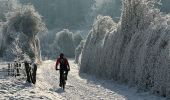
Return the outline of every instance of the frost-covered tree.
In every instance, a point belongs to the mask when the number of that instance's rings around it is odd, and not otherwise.
[[[78,61],[82,59],[79,57],[81,57],[81,53],[83,49],[85,41],[83,40],[82,40],[75,50],[75,63],[78,63],[82,61]]]
[[[92,13],[95,13],[96,17],[98,14],[105,16],[111,16],[114,20],[118,21],[120,17],[121,11],[121,0],[100,0],[98,1],[96,0],[96,3],[94,8],[94,12]]]
[[[56,44],[58,48],[59,46],[59,51],[64,53],[66,56],[70,57],[74,55],[74,49],[75,51],[74,47],[74,43],[72,37],[73,33],[71,32],[68,31],[70,30],[64,30],[62,31],[58,33],[57,33],[56,38],[56,42],[55,46]]]
[[[105,43],[105,39],[110,38],[107,36],[110,30],[111,32],[113,28],[113,31],[117,26],[117,24],[113,21],[111,17],[105,16],[106,17],[98,16],[95,22],[94,23],[92,28],[88,35],[88,36],[84,45],[84,48],[82,52],[81,63],[80,61],[81,65],[81,69],[80,70],[81,72],[85,72],[93,74],[102,74],[106,76],[106,73],[101,72],[106,70],[102,70],[99,65],[104,62],[100,61],[101,58],[106,59],[100,54],[102,54],[106,51],[102,51],[103,47]],[[107,69],[106,67],[108,66],[105,66],[105,69]],[[109,73],[108,71],[107,73]],[[108,37],[105,37],[106,36]]]
[[[15,10],[19,9],[20,5],[19,7],[19,4],[17,0],[0,0],[0,21],[6,21],[6,14],[9,12],[15,11]]]
[[[8,12],[12,12],[19,9],[20,8],[20,4],[16,1],[18,0],[0,0],[0,56],[4,55],[3,54],[2,50],[3,51],[4,50],[4,46],[5,44],[3,40],[3,36],[2,32],[4,23],[7,21],[6,16],[10,13]]]
[[[35,10],[33,6],[29,5],[22,6],[21,8],[14,12],[11,12],[7,18],[7,22],[6,23],[3,27],[3,43],[4,41],[3,50],[3,56],[5,59],[6,60],[12,60],[16,58],[17,57],[21,59],[24,57],[24,54],[29,56],[31,58],[36,58],[37,61],[40,61],[41,58],[40,53],[40,48],[39,39],[37,38],[37,34],[40,32],[44,31],[46,29],[44,24],[42,20],[40,15]]]
[[[55,58],[57,54],[58,56],[61,52],[63,53],[68,57],[74,57],[75,53],[75,50],[77,46],[78,46],[82,39],[81,35],[79,33],[75,33],[71,32],[67,29],[65,29],[57,33],[56,34],[56,40],[55,38],[53,45],[51,46],[55,48],[53,48],[54,52],[53,50],[54,53],[52,54],[55,54]]]

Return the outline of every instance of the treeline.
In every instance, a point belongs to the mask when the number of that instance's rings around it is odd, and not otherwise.
[[[76,54],[76,62],[78,61],[80,68],[80,72],[82,72],[113,80],[128,84],[130,86],[138,87],[138,91],[149,91],[154,94],[166,97],[169,99],[170,95],[170,90],[169,86],[170,82],[170,56],[169,58],[170,52],[169,53],[170,45],[170,15],[161,13],[160,9],[156,9],[158,2],[155,2],[155,0],[123,0],[123,4],[121,20],[117,23],[114,22],[111,17],[105,16],[99,16],[94,23],[86,39],[85,43],[80,44]]]
[[[117,20],[120,16],[121,0],[80,0],[20,0],[21,3],[29,3],[34,5],[35,7],[44,18],[45,21],[49,30],[56,28],[60,29],[60,30],[64,28],[66,29],[77,30],[83,28],[81,27],[85,28],[91,25],[95,17],[100,14],[102,15],[106,15],[110,16],[114,19],[117,18]]]
[[[35,7],[44,18],[49,29],[60,28],[60,29],[67,28],[72,28],[72,29],[80,26],[86,19],[86,15],[90,12],[91,8],[95,2],[95,0],[21,0],[22,3],[29,3],[34,5]]]

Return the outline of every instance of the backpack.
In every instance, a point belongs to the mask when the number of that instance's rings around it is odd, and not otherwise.
[[[66,69],[67,67],[66,63],[64,58],[61,58],[60,61],[60,68],[62,69]]]

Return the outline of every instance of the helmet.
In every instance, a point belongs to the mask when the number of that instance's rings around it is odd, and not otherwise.
[[[60,58],[63,58],[64,56],[64,54],[62,53],[60,53]]]

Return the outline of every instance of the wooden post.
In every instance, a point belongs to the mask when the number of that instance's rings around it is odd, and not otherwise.
[[[10,76],[10,63],[8,63],[8,76]]]
[[[16,76],[19,76],[20,75],[19,66],[19,62],[17,62],[16,65]]]
[[[11,74],[13,78],[15,74],[14,71],[14,64],[11,64]]]

